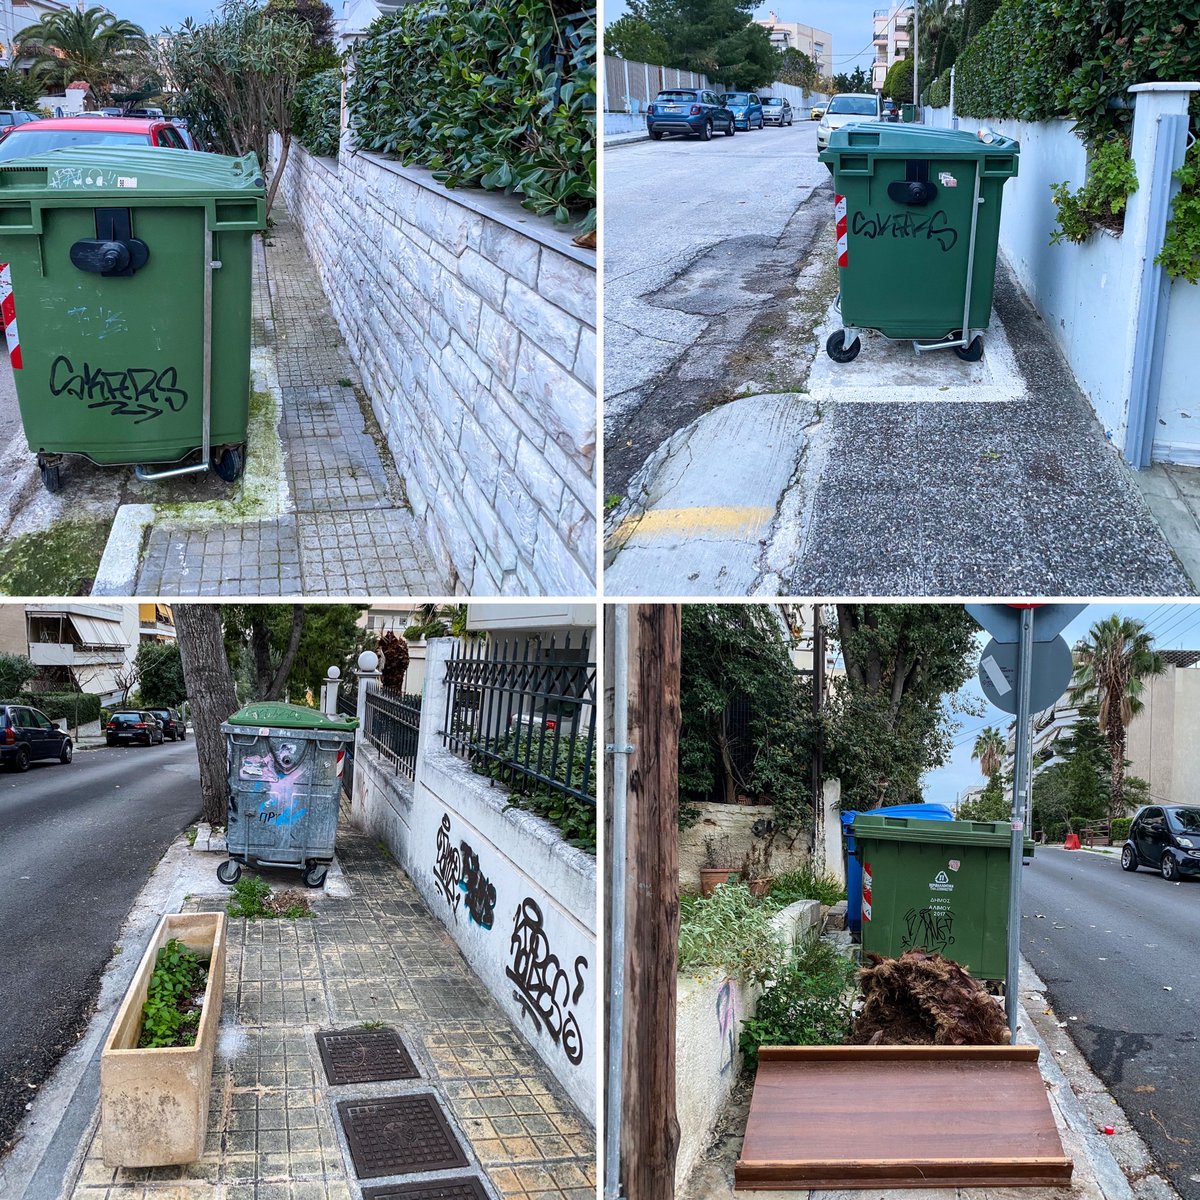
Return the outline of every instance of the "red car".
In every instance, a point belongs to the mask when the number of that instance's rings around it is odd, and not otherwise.
[[[77,117],[52,118],[14,126],[0,135],[0,162],[35,155],[63,147],[83,145],[147,145],[184,150],[192,149],[188,133],[167,120],[88,115]]]

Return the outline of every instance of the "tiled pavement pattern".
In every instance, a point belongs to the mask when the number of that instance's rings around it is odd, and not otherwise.
[[[403,872],[367,836],[342,825],[338,853],[354,896],[347,900],[316,898],[317,920],[229,921],[226,983],[205,1153],[199,1162],[183,1167],[128,1170],[104,1167],[98,1134],[90,1145],[71,1200],[357,1200],[359,1189],[400,1182],[400,1178],[356,1181],[334,1107],[339,1101],[434,1092],[467,1154],[469,1167],[403,1179],[480,1177],[493,1200],[594,1200],[596,1181],[594,1132],[483,987]],[[398,1031],[422,1075],[419,1079],[333,1086],[327,1083],[314,1034],[379,1021]],[[190,908],[213,910],[224,902],[192,900]]]
[[[275,362],[282,408],[279,430],[284,449],[288,489],[296,513],[275,519],[232,524],[197,523],[191,526],[155,526],[151,531],[136,585],[137,595],[239,595],[446,594],[452,589],[436,568],[413,515],[403,504],[403,489],[386,450],[381,453],[352,384],[359,382],[299,233],[280,199],[273,209],[272,246],[254,239],[253,342],[269,349]]]

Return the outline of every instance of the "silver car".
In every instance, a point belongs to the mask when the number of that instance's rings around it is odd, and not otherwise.
[[[762,108],[764,124],[774,124],[781,127],[793,125],[794,121],[794,112],[790,103],[786,98],[778,97],[762,97]]]

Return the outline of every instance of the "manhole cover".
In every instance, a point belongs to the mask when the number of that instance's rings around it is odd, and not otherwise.
[[[345,1084],[419,1078],[419,1073],[409,1053],[396,1033],[391,1030],[359,1030],[320,1032],[316,1036],[327,1078],[331,1084]]]
[[[339,1102],[337,1107],[345,1129],[357,1178],[367,1178],[464,1167],[468,1165],[465,1155],[432,1093],[418,1093],[413,1095],[375,1100],[350,1100]]]
[[[471,1177],[438,1181],[394,1185],[363,1189],[363,1200],[489,1200],[479,1179]]]

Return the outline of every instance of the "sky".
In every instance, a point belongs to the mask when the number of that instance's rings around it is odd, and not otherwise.
[[[157,34],[165,27],[178,27],[188,15],[194,17],[198,22],[208,17],[212,10],[218,6],[218,0],[100,0],[117,16],[142,26],[149,34]]]
[[[774,11],[781,22],[795,22],[813,26],[831,33],[835,74],[852,72],[857,65],[868,71],[874,59],[873,36],[873,16],[875,8],[896,7],[896,0],[838,0],[822,0],[816,3],[802,3],[798,0],[777,0],[754,9],[753,17],[765,19],[770,11]],[[607,25],[626,12],[625,0],[604,0],[604,19]]]
[[[1155,649],[1200,649],[1200,604],[1150,603],[1143,604],[1091,604],[1065,629],[1063,636],[1071,647],[1098,621],[1116,612],[1141,621],[1155,637]],[[1006,733],[1011,716],[993,707],[985,699],[983,716],[956,717],[959,727],[951,760],[946,766],[927,774],[924,780],[926,801],[950,804],[967,789],[981,785],[984,781],[977,762],[970,758],[975,739],[985,725],[991,725]],[[981,699],[983,694],[974,675],[959,695]],[[977,647],[981,652],[990,636],[981,631]]]

